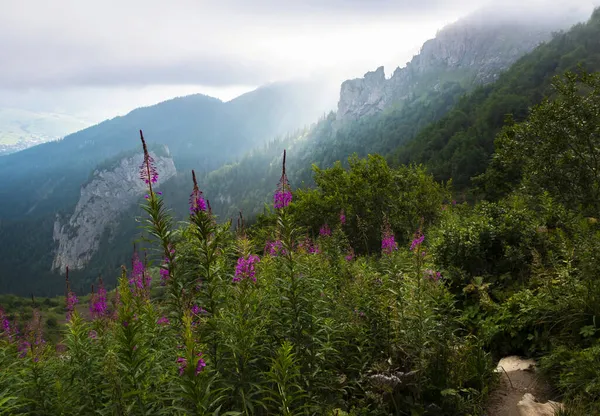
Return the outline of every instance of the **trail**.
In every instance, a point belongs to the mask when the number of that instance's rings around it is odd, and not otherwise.
[[[485,416],[553,416],[555,412],[562,404],[548,401],[552,396],[551,388],[535,371],[535,361],[531,359],[524,359],[514,356],[510,356],[501,359],[496,370],[502,376],[499,385],[491,394]]]

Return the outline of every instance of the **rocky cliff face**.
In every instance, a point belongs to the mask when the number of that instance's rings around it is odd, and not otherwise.
[[[51,270],[59,270],[64,273],[66,266],[75,270],[83,268],[90,260],[98,249],[103,234],[117,226],[115,219],[140,199],[147,191],[146,185],[139,178],[139,168],[143,161],[143,155],[138,155],[121,159],[113,168],[95,171],[92,180],[81,188],[80,198],[72,215],[66,221],[57,216],[54,224],[53,239],[58,244]],[[164,182],[176,174],[175,165],[166,148],[166,156],[157,156],[151,152],[156,164],[157,169],[160,173],[159,182]]]
[[[496,19],[492,22],[489,16],[474,15],[450,25],[439,31],[436,37],[424,43],[419,54],[414,57],[404,68],[397,68],[389,79],[385,79],[384,68],[380,67],[375,71],[366,73],[364,77],[346,81],[342,84],[338,106],[337,120],[341,122],[375,114],[404,100],[416,99],[430,91],[438,90],[445,81],[459,82],[466,89],[478,84],[493,82],[498,76],[518,59],[551,37],[551,32],[565,26],[566,22],[541,24],[533,21]]]

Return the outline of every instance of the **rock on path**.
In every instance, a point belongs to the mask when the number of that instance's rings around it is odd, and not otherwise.
[[[550,401],[551,393],[550,387],[535,372],[535,361],[531,359],[525,359],[515,356],[509,356],[500,360],[496,370],[501,376],[500,384],[491,394],[486,413],[487,416],[553,416],[558,409],[562,407],[562,404]]]

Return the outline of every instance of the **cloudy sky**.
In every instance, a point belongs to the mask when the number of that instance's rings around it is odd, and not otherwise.
[[[75,114],[93,121],[123,113],[141,105],[148,105],[174,96],[202,92],[226,100],[264,83],[304,76],[328,74],[336,80],[360,76],[369,70],[385,64],[388,75],[398,65],[403,66],[426,39],[433,37],[439,28],[491,2],[484,0],[0,0],[0,106]],[[570,4],[576,2],[589,3],[596,0],[563,0]],[[552,3],[562,0],[545,0]]]

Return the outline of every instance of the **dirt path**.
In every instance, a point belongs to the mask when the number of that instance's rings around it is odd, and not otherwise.
[[[523,410],[519,411],[517,404],[523,399],[525,394],[529,393],[533,395],[537,402],[543,403],[552,397],[550,387],[535,373],[535,360],[525,359],[514,356],[510,356],[500,360],[496,371],[501,374],[500,384],[492,393],[489,401],[486,413],[487,416],[522,416],[523,414],[540,415],[545,413],[531,411],[525,412]]]

